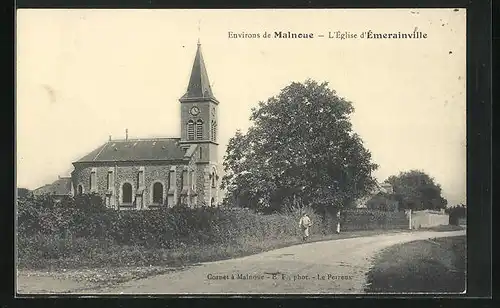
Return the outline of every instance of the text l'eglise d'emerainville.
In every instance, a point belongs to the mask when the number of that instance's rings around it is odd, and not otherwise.
[[[271,31],[269,32],[265,31],[260,33],[254,32],[251,33],[242,31],[243,32],[238,32],[228,31],[228,38],[233,39],[305,39],[324,38],[341,40],[358,39],[428,39],[428,33],[415,29],[411,31],[377,32],[378,31],[369,30],[360,32],[340,31],[328,31],[327,34],[307,32],[277,31]]]

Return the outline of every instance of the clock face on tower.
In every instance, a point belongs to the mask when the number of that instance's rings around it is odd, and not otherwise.
[[[198,115],[200,112],[199,108],[195,106],[190,109],[190,114],[194,116]]]

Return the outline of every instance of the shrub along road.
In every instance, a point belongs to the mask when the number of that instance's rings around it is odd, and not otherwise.
[[[129,281],[110,287],[104,287],[96,289],[81,289],[70,293],[145,294],[197,294],[224,293],[228,294],[317,293],[363,293],[367,282],[366,275],[370,269],[373,258],[377,252],[387,247],[397,244],[426,239],[465,235],[465,230],[448,232],[426,231],[406,232],[365,237],[352,238],[303,244],[275,250],[241,258],[199,264],[180,270],[143,279]],[[46,284],[43,289],[51,289]]]

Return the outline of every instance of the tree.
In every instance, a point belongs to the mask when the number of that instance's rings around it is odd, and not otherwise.
[[[29,189],[25,188],[17,188],[17,195],[18,199],[25,199],[29,197],[32,193]]]
[[[394,193],[397,199],[400,203],[400,208],[416,210],[432,209],[436,210],[445,208],[447,204],[447,200],[441,196],[441,192],[442,190],[439,184],[435,183],[434,179],[424,172],[417,170],[411,170],[406,172],[402,172],[397,176],[394,175],[389,177],[385,182],[390,183],[393,187]]]
[[[450,224],[454,225],[458,225],[460,223],[460,219],[465,219],[467,216],[467,209],[465,205],[464,204],[460,204],[452,207],[447,208],[446,211],[449,215],[449,220]]]
[[[258,108],[253,108],[250,119],[253,123],[246,134],[239,131],[229,141],[223,164],[225,175],[222,180],[222,188],[227,190],[229,199],[241,206],[278,211],[286,204],[294,203],[310,204],[319,209],[338,208],[351,203],[355,199],[366,194],[375,183],[372,173],[378,166],[371,162],[371,154],[363,145],[361,138],[353,132],[349,116],[354,110],[351,102],[337,96],[335,92],[328,88],[328,84],[308,80],[303,83],[294,82],[283,89],[278,95],[258,104]]]

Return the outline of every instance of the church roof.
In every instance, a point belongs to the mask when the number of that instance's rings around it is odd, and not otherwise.
[[[191,74],[187,90],[185,94],[181,97],[181,101],[195,99],[206,98],[216,100],[212,92],[208,75],[204,61],[201,49],[201,45],[202,44],[198,43],[197,51],[192,68]]]
[[[85,162],[134,161],[151,161],[180,160],[191,157],[193,151],[183,149],[179,143],[180,138],[150,138],[146,139],[136,139],[114,140],[109,141],[99,147],[83,157],[76,163]],[[192,145],[191,147],[196,147],[196,145]]]
[[[71,178],[69,177],[60,177],[59,179],[54,182],[50,184],[45,185],[34,190],[33,193],[35,195],[49,194],[60,195],[58,196],[65,195],[69,195],[71,192]]]

